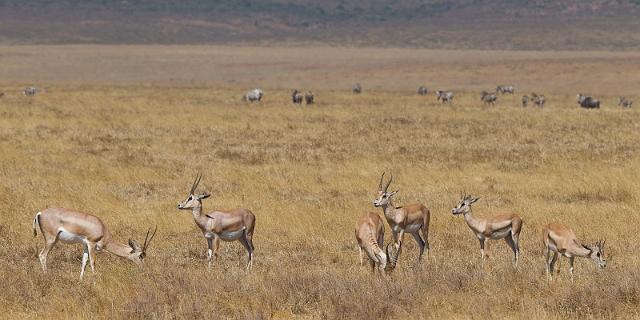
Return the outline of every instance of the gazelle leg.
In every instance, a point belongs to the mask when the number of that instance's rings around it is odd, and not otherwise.
[[[360,263],[361,267],[363,264],[363,250],[361,246],[359,245],[358,244],[359,255]]]
[[[247,270],[251,268],[252,264],[253,255],[253,251],[250,246],[246,237],[246,234],[239,238],[240,241],[247,251],[249,255],[246,267]]]
[[[88,250],[89,262],[92,273],[95,273],[95,262],[96,256],[95,243],[89,242],[87,245]]]
[[[398,238],[396,242],[399,245],[397,246],[401,246],[402,243],[404,239],[405,230],[403,229],[401,229],[398,233]]]
[[[568,259],[569,261],[569,270],[572,283],[574,280],[574,260],[575,256],[574,258],[573,256]]]
[[[392,229],[392,236],[394,243],[398,243],[399,235],[400,234],[396,231]]]
[[[83,251],[82,264],[81,269],[80,278],[82,281],[86,267],[87,261],[89,258],[89,254],[88,247],[87,243],[83,243]]]
[[[559,263],[559,255],[557,252],[553,252],[549,262],[549,268],[551,272],[551,276],[553,277],[553,274],[556,262],[557,260]],[[558,268],[559,270],[559,265]]]
[[[427,252],[427,260],[430,260],[430,247],[428,237],[428,228],[424,228],[423,226],[422,233],[423,239],[425,244],[425,248]]]
[[[557,261],[558,265],[556,273],[559,275],[561,270],[561,261],[562,255],[558,254],[557,255]]]
[[[515,248],[515,263],[516,267],[517,267],[519,260],[520,253],[519,242],[519,234],[512,234],[512,237]]]
[[[509,234],[504,238],[506,242],[513,252],[514,256],[513,263],[514,261],[514,265],[517,269],[518,259],[518,250],[514,241],[511,235]]]
[[[545,270],[548,277],[552,277],[552,272],[554,271],[550,269],[550,265],[551,251],[549,247],[547,246],[545,249],[544,255],[545,261]]]
[[[251,250],[250,255],[249,268],[251,268],[253,264],[254,256],[254,250],[255,252],[254,245],[252,239],[252,233],[246,233],[246,230],[245,232],[245,236],[250,249]]]
[[[45,246],[42,250],[39,255],[39,259],[43,269],[43,273],[47,273],[47,257],[50,251],[54,246],[57,242],[59,233],[55,235],[53,239],[48,239],[45,235]]]
[[[480,238],[479,241],[480,245],[481,255],[482,266],[484,266],[485,254],[485,240],[484,238]]]
[[[426,247],[425,242],[420,236],[418,232],[414,232],[416,233],[412,233],[412,235],[419,246],[420,251],[418,259],[418,261],[421,261],[425,248]]]
[[[212,237],[214,238],[208,239],[207,238],[208,246],[208,268],[210,269],[212,265],[213,264],[217,261],[218,257],[218,252],[220,241],[220,239],[216,236]]]

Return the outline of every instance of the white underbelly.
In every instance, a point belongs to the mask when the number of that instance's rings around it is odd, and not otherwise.
[[[509,229],[499,231],[492,233],[490,238],[493,239],[501,239],[506,237],[511,231],[510,227]]]
[[[416,232],[420,229],[422,225],[420,224],[409,224],[411,225],[407,225],[405,229],[405,232],[411,233],[415,233]]]
[[[86,237],[69,232],[62,228],[59,229],[58,239],[63,242],[68,243],[83,243],[86,239]]]
[[[219,237],[221,240],[226,241],[234,241],[239,239],[244,233],[245,228],[242,228],[242,229],[234,231],[228,231],[219,233],[209,232],[205,233],[205,237],[209,239],[216,237]]]

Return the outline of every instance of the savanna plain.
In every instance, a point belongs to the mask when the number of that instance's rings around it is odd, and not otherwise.
[[[0,150],[0,318],[294,318],[323,319],[522,318],[640,318],[640,217],[640,111],[616,107],[617,95],[638,98],[640,53],[439,51],[400,49],[144,46],[25,46],[0,48]],[[407,235],[397,270],[390,276],[374,274],[359,262],[354,235],[355,221],[367,211],[383,213],[372,205],[382,171],[395,175],[391,189],[400,189],[395,204],[421,202],[431,210],[431,257],[417,263],[417,244]],[[81,247],[58,244],[49,256],[49,274],[43,274],[36,256],[44,244],[41,236],[32,237],[33,214],[49,206],[73,208],[98,215],[121,243],[132,237],[140,241],[149,227],[159,226],[143,268],[103,252],[98,255],[97,270],[79,281]],[[197,173],[204,174],[199,190],[212,192],[203,209],[248,207],[256,214],[254,269],[245,272],[246,253],[239,243],[222,243],[220,259],[207,271],[206,243],[189,212],[176,210],[177,202],[184,200]],[[450,214],[462,190],[482,198],[473,208],[476,216],[515,210],[524,220],[519,269],[512,268],[510,251],[503,241],[490,242],[485,267],[481,266],[478,242],[461,217]],[[585,244],[606,238],[608,267],[601,271],[587,259],[576,259],[576,280],[571,282],[563,259],[560,274],[551,282],[545,277],[541,228],[551,221],[570,225]],[[496,107],[482,106],[478,90],[491,90],[498,84],[516,84],[516,95],[500,96]],[[420,85],[457,91],[453,105],[439,105],[433,95],[419,97],[414,90]],[[311,107],[291,105],[289,92],[293,89],[314,91],[317,103]],[[520,107],[520,93],[546,93],[548,102],[544,109]],[[574,101],[577,92],[593,94],[603,102],[600,110],[581,110]],[[241,102],[242,94],[255,85],[266,91],[262,103]],[[31,98],[21,95],[21,88],[34,83],[43,90]],[[363,95],[351,95],[350,84],[363,83]]]

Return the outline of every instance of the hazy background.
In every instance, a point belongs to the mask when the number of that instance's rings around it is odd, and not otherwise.
[[[393,46],[450,49],[569,49],[574,50],[613,49],[618,50],[637,49],[640,45],[640,24],[637,18],[640,6],[640,1],[616,0],[586,1],[575,0],[561,1],[489,0],[485,1],[465,0],[388,1],[368,0],[354,2],[339,0],[318,1],[300,0],[267,0],[263,1],[233,0],[210,1],[198,0],[168,1],[131,0],[125,1],[91,0],[1,0],[0,5],[0,43],[15,44],[101,43],[154,44],[278,44],[301,45],[312,43],[355,46]]]

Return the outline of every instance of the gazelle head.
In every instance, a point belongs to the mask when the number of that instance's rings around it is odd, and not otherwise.
[[[595,245],[588,247],[587,247],[590,251],[591,249],[590,259],[596,263],[600,269],[602,269],[606,267],[606,262],[604,258],[604,249],[605,241],[598,241]]]
[[[393,175],[391,173],[390,179],[383,187],[383,182],[385,173],[383,171],[383,173],[380,179],[378,191],[378,196],[377,198],[373,203],[375,207],[379,207],[384,206],[389,204],[391,200],[391,197],[395,195],[398,191],[398,190],[392,192],[388,192],[388,188],[393,179]]]
[[[132,239],[129,239],[128,243],[131,248],[131,252],[127,258],[135,263],[139,266],[142,267],[144,260],[146,256],[146,251],[148,248],[157,231],[157,226],[156,226],[153,233],[150,238],[150,227],[148,230],[145,239],[144,244],[141,248],[136,241]]]
[[[479,200],[481,198],[473,198],[471,195],[461,194],[461,199],[458,204],[457,206],[452,209],[452,214],[455,215],[462,214],[466,214],[470,212],[471,210],[471,204],[472,204]]]
[[[387,263],[383,270],[385,270],[387,274],[391,273],[395,268],[397,264],[398,258],[401,250],[401,246],[397,244],[392,243],[388,243],[386,247]]]
[[[193,184],[188,196],[184,201],[180,202],[177,206],[178,209],[183,210],[198,208],[202,207],[202,199],[210,197],[210,194],[207,192],[200,194],[195,193],[197,187],[203,175],[198,174]]]

